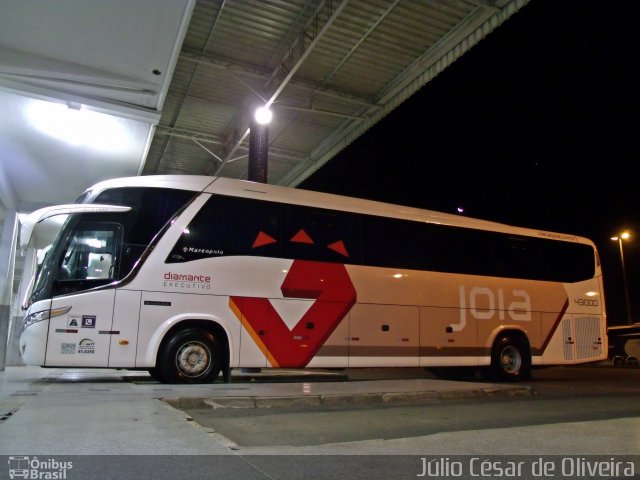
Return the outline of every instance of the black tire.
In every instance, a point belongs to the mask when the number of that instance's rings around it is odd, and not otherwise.
[[[491,364],[489,368],[489,377],[494,380],[514,382],[530,378],[531,374],[531,359],[529,346],[527,341],[517,337],[505,336],[498,339],[495,343],[492,350]]]
[[[449,380],[458,380],[471,379],[475,378],[476,368],[472,367],[431,367],[427,369],[438,379]]]
[[[636,366],[636,368],[639,364],[638,358],[637,358],[633,356],[628,356],[625,361],[625,364],[629,366]]]
[[[203,383],[211,383],[219,374],[221,370],[221,349],[217,338],[210,332],[196,328],[189,328],[174,333],[162,346],[158,355],[157,364],[161,375],[166,383],[186,383],[190,384]]]
[[[613,365],[616,367],[621,367],[625,365],[625,358],[621,356],[615,356],[613,360]]]
[[[155,367],[151,368],[147,370],[150,375],[153,379],[163,383],[165,382],[164,378],[161,373],[159,369]]]

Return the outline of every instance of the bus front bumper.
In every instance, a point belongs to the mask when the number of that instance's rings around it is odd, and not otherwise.
[[[44,321],[29,326],[21,334],[19,342],[19,349],[22,359],[26,365],[39,366],[44,366],[45,362],[46,343],[49,321]]]

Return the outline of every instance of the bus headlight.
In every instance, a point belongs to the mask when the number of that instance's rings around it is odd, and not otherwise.
[[[32,313],[28,315],[23,319],[22,324],[22,331],[34,324],[60,315],[66,314],[71,308],[71,306],[70,306],[49,310],[45,310]]]

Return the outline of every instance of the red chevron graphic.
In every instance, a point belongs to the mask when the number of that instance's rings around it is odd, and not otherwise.
[[[349,257],[349,255],[345,245],[343,241],[341,241],[341,240],[328,245],[326,247],[346,257]]]
[[[314,242],[311,238],[304,230],[305,229],[300,229],[290,240],[291,242],[309,244],[313,244]]]
[[[261,231],[260,231],[257,236],[252,246],[252,248],[257,248],[266,245],[272,244],[277,242],[277,240],[265,233]]]
[[[265,354],[273,367],[301,368],[306,366],[356,302],[357,294],[345,266],[340,264],[295,260],[281,286],[281,290],[285,298],[316,299],[314,303],[298,322],[294,328],[290,330],[267,298],[244,297],[230,296],[230,307]]]

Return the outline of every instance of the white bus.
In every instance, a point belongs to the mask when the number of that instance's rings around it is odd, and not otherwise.
[[[230,179],[199,176],[144,176],[105,181],[90,188],[73,204],[42,209],[31,214],[21,229],[21,242],[44,238],[36,232],[62,215],[64,220],[38,269],[26,300],[20,351],[26,364],[48,367],[94,367],[144,369],[163,382],[202,383],[214,381],[221,372],[229,381],[231,368],[262,368],[429,367],[439,374],[451,373],[451,367],[481,368],[496,378],[510,381],[528,377],[532,366],[571,364],[604,360],[607,356],[606,321],[601,269],[596,248],[590,240],[572,235],[527,229],[454,215],[346,197]]]

